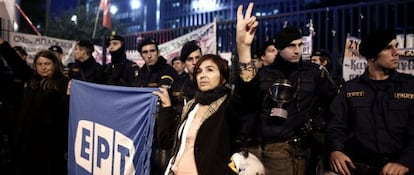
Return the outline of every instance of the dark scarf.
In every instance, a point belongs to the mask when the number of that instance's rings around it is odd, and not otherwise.
[[[111,56],[111,62],[114,64],[124,61],[126,59],[126,55],[124,51],[125,50],[121,48],[113,52],[110,52]]]
[[[280,72],[282,72],[285,77],[289,77],[292,73],[298,69],[299,64],[302,60],[299,61],[299,63],[295,63],[289,62],[284,59],[279,55],[281,54],[277,54],[276,58],[273,64],[273,66],[277,68]]]
[[[76,62],[79,66],[80,67],[84,69],[87,69],[95,65],[95,63],[97,63],[94,57],[92,56],[91,55],[88,59],[83,62],[82,62],[78,60],[75,61],[75,64]]]
[[[214,89],[207,91],[198,93],[195,98],[195,104],[200,103],[198,104],[204,105],[208,105],[215,101],[221,97],[229,93],[230,91],[230,89],[229,88],[224,86],[225,85],[220,85]]]

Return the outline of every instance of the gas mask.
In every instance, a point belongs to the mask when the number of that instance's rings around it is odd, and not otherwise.
[[[269,93],[270,97],[277,105],[271,109],[270,116],[279,119],[283,120],[283,121],[287,119],[288,114],[287,110],[283,109],[282,107],[284,103],[287,103],[293,100],[295,96],[295,89],[291,83],[288,80],[284,79],[279,79],[281,80],[276,80],[273,84],[269,89]]]

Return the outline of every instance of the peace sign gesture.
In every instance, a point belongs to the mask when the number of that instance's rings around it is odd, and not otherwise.
[[[239,55],[239,58],[240,62],[247,63],[245,62],[250,62],[251,58],[250,57],[250,49],[258,23],[255,16],[251,16],[254,4],[251,2],[247,7],[245,15],[243,15],[243,5],[239,5],[237,12],[236,42]]]

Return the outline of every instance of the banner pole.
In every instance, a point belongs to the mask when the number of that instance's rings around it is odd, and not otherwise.
[[[98,20],[99,18],[100,10],[98,7],[97,14],[95,20],[94,29],[93,30],[92,39],[95,38],[96,31],[97,27]]]
[[[15,4],[16,7],[20,13],[24,18],[26,21],[38,36],[41,36],[40,32],[38,31],[31,21],[20,7],[18,4]]]

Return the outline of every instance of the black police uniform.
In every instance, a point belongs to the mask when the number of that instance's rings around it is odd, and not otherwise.
[[[105,72],[106,84],[114,85],[131,86],[132,86],[135,80],[136,76],[138,76],[139,72],[139,66],[135,63],[131,61],[126,58],[125,53],[123,57],[117,57],[119,58],[112,57],[111,63],[107,65],[106,64]]]
[[[69,65],[69,78],[72,79],[80,80],[94,83],[103,84],[105,80],[105,75],[104,71],[103,66],[96,62],[95,58],[92,56],[83,62],[81,62],[77,60],[73,63]]]
[[[412,175],[414,168],[414,80],[413,76],[396,72],[392,72],[388,79],[380,81],[370,80],[367,69],[360,77],[344,83],[339,93],[333,102],[331,106],[334,116],[328,126],[326,133],[326,139],[327,147],[329,152],[336,151],[344,152],[356,164],[362,163],[380,171],[385,164],[389,162],[397,162],[409,168]]]
[[[133,85],[137,87],[158,87],[165,86],[170,87],[177,75],[176,71],[169,65],[166,63],[166,59],[161,56],[158,59],[157,63],[149,68],[145,65],[139,70],[139,73],[137,77],[136,77]]]
[[[172,95],[172,103],[177,114],[180,115],[183,107],[187,102],[194,98],[196,93],[198,90],[194,83],[191,79],[189,74],[184,72],[180,76],[179,74],[177,78],[172,85],[171,89]]]
[[[321,76],[322,74],[318,66],[309,62],[300,61],[299,63],[291,63],[286,61],[278,54],[275,60],[271,65],[261,68],[256,76],[249,82],[242,82],[237,84],[235,91],[239,94],[244,94],[245,107],[240,109],[241,114],[243,114],[245,123],[241,131],[242,138],[249,137],[249,141],[248,146],[252,148],[252,146],[259,146],[259,148],[249,149],[259,156],[267,151],[270,157],[265,159],[280,159],[277,153],[270,152],[266,149],[294,149],[293,153],[289,156],[289,160],[310,160],[308,155],[311,144],[303,142],[313,137],[312,119],[316,116],[311,116],[316,107],[328,109],[330,102],[335,94],[336,90],[335,85],[331,84],[326,77]],[[269,97],[269,88],[279,79],[286,79],[295,87],[296,94],[293,100],[287,103],[283,104],[282,108],[288,111],[288,115],[285,121],[277,119],[275,116],[270,116],[271,109],[276,107],[276,103]],[[270,171],[277,171],[281,165],[273,165],[273,163],[264,166],[270,166]],[[303,172],[305,167],[298,167],[293,171]],[[287,173],[284,169],[282,173]],[[287,150],[280,150],[283,152]],[[263,150],[262,154],[260,150]]]
[[[286,141],[300,134],[301,129],[310,117],[310,114],[316,101],[320,102],[319,104],[327,106],[335,93],[335,86],[329,82],[326,78],[321,77],[321,72],[317,65],[307,62],[301,62],[295,65],[283,60],[278,54],[274,63],[259,70],[258,74],[250,83],[241,83],[241,86],[235,88],[245,92],[247,100],[245,100],[246,104],[245,113],[249,111],[251,112],[260,111],[259,131],[258,135],[264,143],[270,143]],[[270,109],[277,106],[268,96],[269,89],[275,81],[280,79],[287,79],[292,83],[296,90],[296,96],[291,102],[284,104],[283,108],[288,111],[288,118],[282,123],[278,121],[274,120],[270,116]]]
[[[166,59],[161,56],[158,59],[157,63],[149,68],[145,64],[139,71],[139,73],[135,80],[134,86],[139,87],[170,87],[176,78],[177,74],[173,67],[166,63]],[[151,156],[151,170],[150,175],[161,175],[165,169],[168,163],[168,159],[171,153],[171,150],[164,150],[160,148],[158,144],[158,140],[155,138],[153,140]],[[158,124],[156,119],[155,128],[155,132]],[[156,135],[156,133],[153,134]]]

